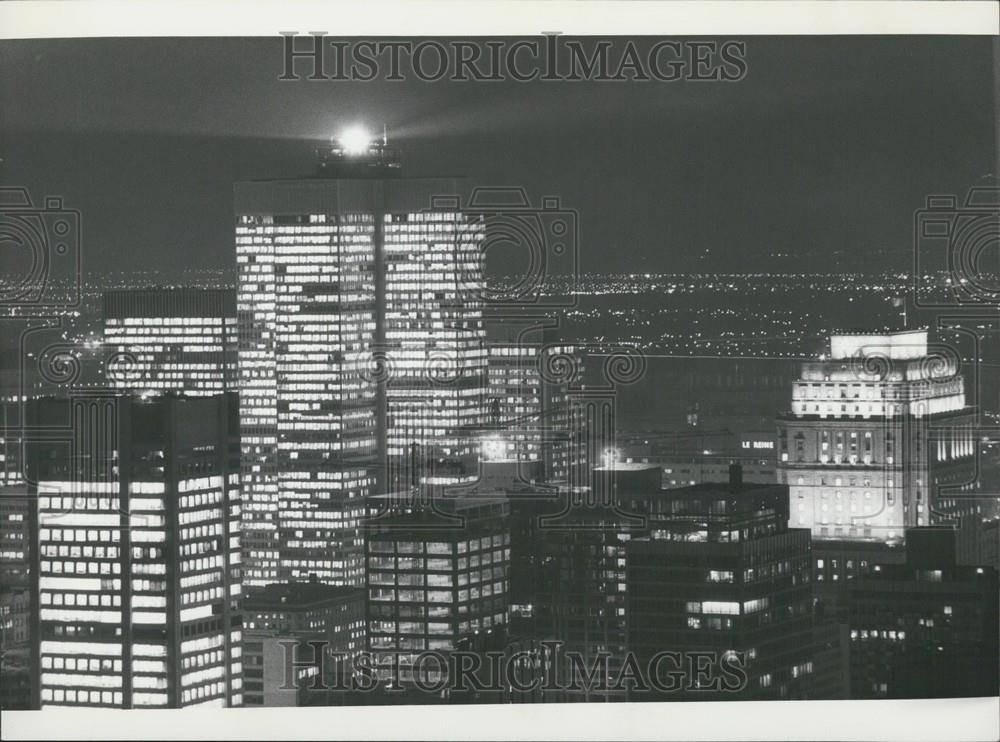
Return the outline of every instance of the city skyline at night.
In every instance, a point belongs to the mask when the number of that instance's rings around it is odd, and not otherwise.
[[[272,712],[297,723],[311,714],[368,712],[381,723],[404,706],[433,711],[442,729],[462,706],[488,716],[494,706],[558,707],[572,725],[598,707],[633,718],[694,706],[706,725],[746,700],[854,715],[854,701],[937,703],[1000,696],[1000,225],[999,42],[989,35],[588,35],[359,37],[287,30],[270,37],[11,39],[0,42],[0,96],[20,101],[3,116],[0,162],[0,708],[4,712],[225,709],[235,727]]]

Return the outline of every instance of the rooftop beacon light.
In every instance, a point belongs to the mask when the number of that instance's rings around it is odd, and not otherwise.
[[[325,178],[338,177],[354,178],[381,177],[397,177],[401,167],[400,153],[397,148],[389,146],[387,127],[383,127],[382,136],[376,136],[374,132],[359,123],[346,127],[331,136],[328,143],[317,148],[316,176]]]
[[[372,135],[361,126],[353,126],[346,129],[339,135],[337,139],[343,150],[346,155],[359,155],[367,153],[373,141]]]

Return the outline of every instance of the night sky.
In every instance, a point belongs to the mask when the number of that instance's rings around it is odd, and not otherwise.
[[[528,82],[281,82],[282,40],[274,39],[208,39],[7,41],[0,45],[0,177],[5,185],[27,185],[36,198],[56,194],[83,213],[85,270],[159,270],[169,277],[179,269],[233,267],[232,184],[235,180],[311,174],[315,142],[359,121],[380,132],[383,121],[404,153],[407,174],[467,174],[488,185],[524,185],[532,196],[557,195],[581,213],[581,271],[841,271],[909,269],[912,215],[928,193],[963,191],[996,170],[996,135],[989,37],[747,38],[748,76],[740,82]]]

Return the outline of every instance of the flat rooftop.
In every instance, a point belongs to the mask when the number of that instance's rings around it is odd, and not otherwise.
[[[353,599],[364,600],[364,588],[330,585],[316,581],[271,584],[260,590],[255,590],[247,593],[243,601],[244,610],[273,610],[289,608],[302,609],[329,602],[339,602]]]
[[[859,356],[882,355],[894,360],[916,359],[927,355],[928,333],[927,327],[913,330],[878,332],[855,332],[851,331],[832,333],[830,337],[830,353],[833,360],[849,359]]]

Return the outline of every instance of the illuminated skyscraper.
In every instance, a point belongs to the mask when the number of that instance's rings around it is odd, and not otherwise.
[[[484,630],[506,626],[509,620],[508,605],[511,550],[509,523],[510,505],[506,497],[482,495],[460,498],[434,497],[433,509],[411,508],[407,497],[400,504],[392,494],[372,498],[377,515],[369,522],[367,579],[369,607],[368,643],[378,668],[377,677],[388,684],[407,686],[417,677],[427,685],[441,681],[441,667],[433,662],[421,662],[418,658],[425,650],[445,653],[457,649],[460,641]]]
[[[483,462],[516,462],[520,464],[538,462],[547,481],[567,481],[568,475],[570,401],[566,387],[571,383],[581,383],[582,362],[572,346],[560,344],[553,330],[531,320],[504,319],[489,322],[487,410],[486,432],[480,447]]]
[[[366,374],[370,340],[374,326],[373,279],[371,267],[371,216],[327,214],[319,192],[306,204],[307,196],[283,194],[279,182],[237,185],[237,230],[240,416],[244,479],[247,495],[244,517],[248,588],[314,576],[326,583],[357,584],[362,578],[359,524],[373,479],[371,469],[375,451],[375,391]],[[287,206],[272,202],[284,196]]]
[[[926,329],[882,334],[836,334],[831,337],[829,357],[804,363],[801,376],[793,385],[791,410],[778,418],[778,481],[790,487],[790,526],[810,528],[814,539],[871,539],[891,543],[902,542],[905,528],[932,524],[934,489],[955,472],[956,464],[971,461],[975,453],[973,427],[965,401],[964,382],[954,358],[929,351]]]
[[[330,584],[363,584],[363,544],[359,528],[367,495],[395,483],[462,477],[475,455],[474,437],[462,429],[481,422],[486,362],[479,302],[481,224],[471,223],[452,201],[440,208],[432,208],[435,197],[459,194],[456,179],[400,178],[395,155],[383,142],[358,151],[335,146],[322,152],[317,178],[244,182],[235,186],[236,242],[238,271],[239,367],[244,480],[248,498],[244,517],[249,587],[315,577]]]
[[[457,194],[458,183],[413,180],[393,183],[393,197],[386,200],[384,250],[378,266],[385,280],[384,318],[385,334],[384,344],[390,377],[387,386],[387,453],[390,461],[406,461],[414,445],[423,448],[423,461],[452,463],[446,471],[424,471],[428,483],[475,477],[476,438],[467,431],[482,423],[485,400],[486,354],[479,289],[482,283],[480,244],[484,226],[468,220],[456,207],[428,210],[433,196],[447,188]]]
[[[34,622],[33,665],[40,674],[39,702],[42,707],[76,705],[127,708],[174,708],[197,705],[238,706],[242,701],[239,459],[235,400],[231,394],[196,399],[173,396],[156,398],[76,396],[69,399],[41,399],[32,407],[32,429],[48,431],[48,436],[29,443],[30,492],[37,500],[37,545],[32,580]]]
[[[109,386],[125,392],[172,391],[189,396],[211,395],[234,390],[236,377],[236,312],[234,291],[181,288],[108,291],[103,296],[104,335],[109,361],[107,373]]]

